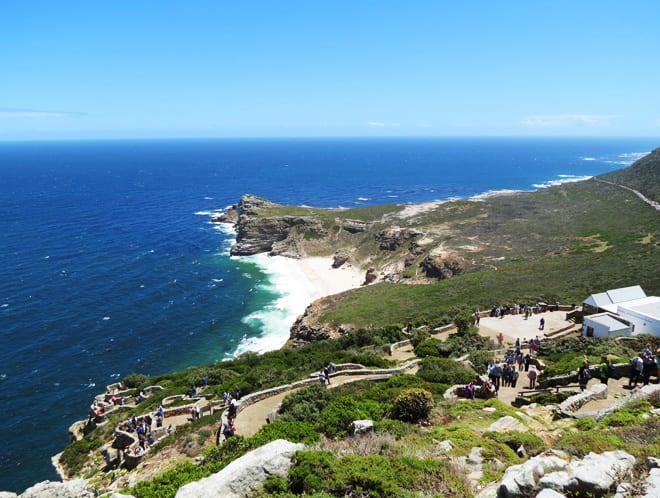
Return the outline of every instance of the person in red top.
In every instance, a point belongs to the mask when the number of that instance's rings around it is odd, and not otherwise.
[[[502,332],[501,332],[496,336],[498,341],[499,347],[502,347],[503,345],[504,336]]]

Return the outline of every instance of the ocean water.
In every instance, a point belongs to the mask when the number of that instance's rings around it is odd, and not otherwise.
[[[246,350],[264,351],[277,348],[285,341],[293,320],[316,295],[283,259],[263,257],[229,258],[229,251],[235,235],[225,227],[211,224],[210,217],[250,192],[281,203],[327,207],[348,207],[386,203],[410,203],[469,196],[503,190],[531,190],[564,181],[572,181],[623,167],[660,144],[651,139],[446,139],[358,139],[119,141],[0,143],[0,402],[4,415],[0,419],[0,490],[21,491],[37,481],[56,478],[49,459],[67,444],[67,429],[74,421],[85,418],[90,401],[109,384],[132,372],[156,374],[219,361]]]

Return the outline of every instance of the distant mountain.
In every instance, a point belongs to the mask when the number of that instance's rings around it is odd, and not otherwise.
[[[629,187],[639,191],[647,197],[657,202],[660,202],[660,149],[659,147],[646,156],[640,159],[627,168],[602,175],[598,178]]]

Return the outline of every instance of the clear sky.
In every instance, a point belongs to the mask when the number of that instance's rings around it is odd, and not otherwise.
[[[660,136],[660,0],[449,1],[379,0],[244,0],[114,0],[110,1],[30,0],[0,0],[0,140],[78,138],[348,136]]]

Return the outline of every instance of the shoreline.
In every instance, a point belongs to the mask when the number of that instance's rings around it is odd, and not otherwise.
[[[294,264],[304,276],[318,295],[316,299],[322,298],[356,288],[359,288],[365,280],[363,271],[349,264],[345,264],[338,268],[332,268],[333,257],[326,257],[315,256],[291,260]]]
[[[360,287],[364,281],[364,271],[347,264],[339,268],[332,268],[333,258],[316,256],[297,259],[281,256],[270,256],[263,253],[255,255],[235,257],[256,264],[265,275],[268,282],[263,288],[278,295],[271,303],[244,316],[241,321],[255,332],[242,338],[231,356],[235,357],[249,351],[260,354],[281,349],[290,339],[292,326],[311,304],[321,298]]]

